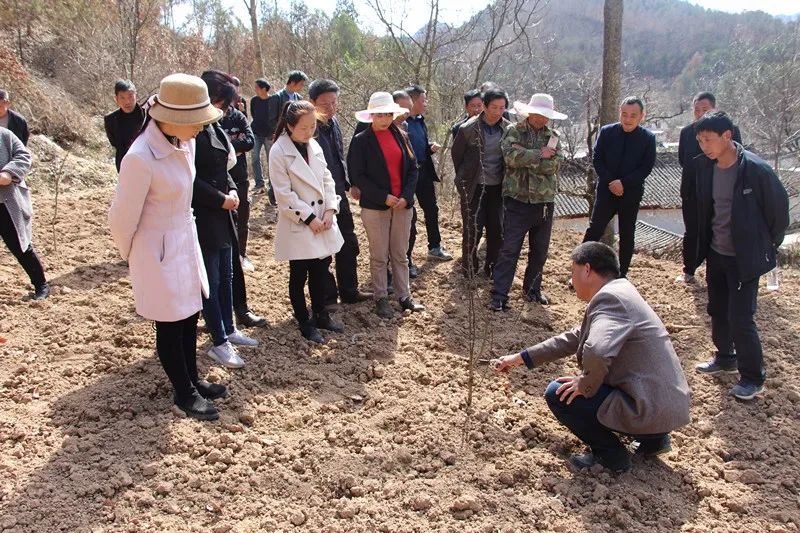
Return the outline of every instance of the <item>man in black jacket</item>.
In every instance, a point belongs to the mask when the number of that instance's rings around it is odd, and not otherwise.
[[[269,151],[271,147],[271,135],[267,136],[267,105],[271,86],[265,78],[260,78],[255,81],[255,91],[256,95],[251,98],[250,103],[250,110],[252,118],[251,126],[254,136],[254,147],[251,154],[254,177],[255,182],[253,192],[254,195],[263,193],[265,184],[262,173],[262,168],[261,157],[262,147],[266,149],[266,155],[269,156]]]
[[[465,111],[464,115],[455,122],[451,127],[451,133],[454,140],[460,127],[471,118],[480,114],[484,109],[484,103],[481,90],[477,89],[472,89],[464,93]]]
[[[123,158],[140,130],[145,118],[145,112],[137,101],[137,93],[134,84],[129,80],[117,80],[114,87],[115,95],[115,101],[119,107],[117,110],[105,116],[104,121],[105,131],[110,144],[115,148],[115,162],[118,173]]]
[[[10,93],[6,90],[0,89],[0,127],[5,127],[11,131],[22,141],[23,145],[27,145],[29,134],[28,125],[26,119],[18,113],[10,109],[11,103]]]
[[[640,125],[645,116],[644,103],[639,97],[627,97],[621,103],[619,116],[621,121],[601,127],[594,147],[593,164],[598,176],[595,202],[589,226],[582,242],[599,241],[614,215],[618,215],[619,229],[619,245],[620,277],[626,277],[633,254],[635,228],[639,207],[644,191],[644,182],[654,166],[656,155],[656,142],[654,134]]]
[[[760,276],[776,267],[776,249],[782,242],[789,223],[787,192],[768,164],[733,140],[734,124],[724,112],[710,112],[695,123],[698,141],[706,157],[695,159],[698,225],[698,241],[695,267],[707,260],[708,311],[712,324],[712,338],[717,351],[713,359],[696,367],[699,372],[709,374],[739,373],[740,380],[730,393],[740,400],[750,400],[763,392],[765,376],[762,349],[754,318]]]
[[[326,79],[314,80],[309,87],[309,98],[319,112],[326,120],[317,120],[316,139],[323,151],[328,168],[335,183],[336,194],[340,197],[339,212],[336,216],[338,226],[345,242],[335,257],[335,277],[329,270],[326,288],[326,305],[336,304],[338,298],[344,303],[356,303],[370,299],[372,295],[361,292],[359,288],[357,269],[357,258],[359,254],[358,238],[355,234],[353,216],[347,196],[348,189],[354,199],[358,200],[360,191],[348,182],[341,128],[336,117],[339,87],[334,81]]]
[[[695,254],[697,246],[697,228],[695,162],[695,157],[705,157],[698,143],[695,130],[695,123],[706,113],[715,110],[716,100],[713,94],[709,92],[700,92],[694,96],[693,101],[694,122],[682,128],[680,134],[678,152],[679,163],[682,168],[682,172],[680,192],[682,201],[682,212],[685,229],[683,239],[682,254],[684,267],[682,273],[676,277],[676,282],[694,283],[695,263]],[[733,140],[742,145],[741,135],[738,127],[734,126],[733,135]]]

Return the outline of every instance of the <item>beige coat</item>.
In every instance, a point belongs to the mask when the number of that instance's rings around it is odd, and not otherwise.
[[[335,193],[335,184],[327,167],[323,152],[318,143],[312,139],[308,146],[309,163],[303,158],[288,135],[284,134],[273,144],[269,154],[269,175],[278,206],[279,213],[275,241],[275,255],[277,260],[294,260],[324,258],[337,253],[341,248],[344,241],[335,219],[331,229],[315,235],[304,221],[312,214],[321,221],[326,210],[333,210],[338,213],[340,197]]]
[[[583,372],[579,382],[579,391],[586,397],[592,397],[603,383],[617,389],[604,400],[597,414],[598,420],[609,429],[633,435],[666,433],[689,423],[690,392],[681,366],[668,334],[661,320],[627,279],[617,279],[609,282],[597,292],[588,304],[581,327],[552,338],[527,350],[535,366],[576,353]]]
[[[109,222],[113,240],[123,259],[128,260],[137,313],[150,320],[172,322],[187,318],[202,309],[202,295],[208,296],[208,281],[198,241],[191,205],[194,175],[195,143],[193,139],[181,150],[170,144],[152,120],[143,134],[136,139],[122,161],[117,188],[109,213]]]

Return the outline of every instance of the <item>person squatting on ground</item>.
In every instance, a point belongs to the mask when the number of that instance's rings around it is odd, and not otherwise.
[[[228,172],[237,162],[235,151],[228,137],[218,122],[205,125],[196,138],[195,166],[196,170],[192,200],[198,237],[208,277],[209,295],[203,301],[203,318],[214,345],[207,352],[211,358],[228,368],[241,368],[245,364],[234,345],[255,346],[259,343],[236,329],[233,319],[233,252],[238,249],[233,213],[240,204],[235,183]],[[226,74],[214,70],[204,72],[201,77],[206,84],[212,105],[224,113],[230,106],[236,95],[235,87]]]
[[[418,169],[414,154],[406,136],[394,121],[394,117],[408,111],[396,104],[389,92],[376,92],[371,95],[366,109],[356,113],[356,119],[371,126],[355,136],[350,143],[347,160],[352,183],[360,189],[361,218],[368,238],[370,257],[370,267],[377,313],[381,318],[390,318],[395,314],[388,300],[388,279],[387,266],[391,267],[395,295],[399,300],[400,308],[414,312],[425,310],[423,306],[414,302],[411,296],[409,278],[408,241],[412,225],[413,196],[417,183]]]
[[[332,318],[325,306],[325,289],[332,255],[340,251],[344,242],[336,220],[340,200],[336,192],[336,186],[327,167],[323,150],[314,138],[318,116],[312,103],[304,100],[286,102],[269,156],[270,177],[278,207],[278,219],[275,238],[275,258],[280,261],[289,261],[289,295],[295,317],[304,338],[316,343],[326,342],[318,329],[340,333],[344,331],[343,325]],[[305,287],[307,279],[313,317],[309,316],[305,296]]]
[[[543,270],[548,253],[554,216],[554,202],[557,189],[557,175],[563,156],[561,144],[556,131],[547,125],[551,119],[562,120],[568,117],[554,110],[553,97],[547,94],[539,93],[532,96],[529,103],[515,102],[516,113],[526,119],[507,128],[501,141],[505,165],[505,174],[502,187],[504,199],[503,242],[494,270],[491,294],[490,309],[499,311],[508,309],[508,293],[512,285],[518,261],[526,234],[529,242],[528,260],[523,279],[523,299],[546,305],[550,301],[541,289]]]
[[[34,288],[33,300],[43,300],[49,296],[50,290],[45,275],[43,266],[33,247],[32,240],[32,206],[29,189],[24,179],[31,167],[31,154],[19,138],[11,130],[0,126],[0,236],[9,250],[26,272]]]
[[[634,239],[637,216],[644,189],[645,180],[652,170],[656,160],[656,140],[654,134],[640,125],[646,115],[643,101],[637,97],[627,97],[620,103],[619,122],[601,127],[594,147],[593,164],[598,177],[594,205],[590,222],[584,236],[583,242],[600,240],[606,228],[616,214],[618,218],[620,275],[626,278],[634,250]]]
[[[451,151],[451,155],[455,171],[455,184],[459,193],[462,218],[462,271],[467,278],[479,272],[478,246],[486,227],[486,258],[483,269],[484,275],[490,279],[502,245],[503,233],[502,225],[503,209],[502,183],[505,171],[505,164],[501,147],[503,132],[512,124],[502,116],[508,105],[507,95],[501,90],[493,89],[484,93],[479,114],[465,121],[457,130]]]
[[[777,252],[789,223],[789,208],[787,192],[770,166],[760,158],[733,140],[734,124],[724,112],[711,112],[704,115],[695,124],[697,139],[705,157],[695,159],[698,232],[695,268],[705,259],[708,296],[707,311],[711,318],[711,331],[716,353],[713,359],[696,367],[699,372],[709,374],[739,373],[740,379],[730,392],[735,398],[748,401],[763,392],[766,373],[761,344],[754,318],[756,312],[759,277],[776,267]]]
[[[121,163],[119,180],[109,213],[109,222],[112,238],[123,259],[128,261],[137,314],[155,322],[157,355],[174,389],[173,402],[190,417],[209,420],[218,419],[218,412],[211,400],[228,395],[226,387],[199,379],[196,360],[197,315],[203,306],[203,296],[209,294],[208,282],[191,207],[195,169],[195,137],[205,125],[220,120],[222,112],[211,105],[206,85],[200,78],[183,74],[174,74],[162,79],[158,94],[152,97],[143,128]]]
[[[614,250],[602,243],[589,242],[579,245],[572,253],[572,280],[577,298],[588,303],[581,326],[521,351],[492,361],[496,371],[504,371],[524,363],[530,369],[575,354],[582,373],[578,376],[559,377],[548,385],[544,395],[547,404],[557,419],[590,448],[590,453],[571,455],[569,463],[581,470],[599,464],[615,472],[624,472],[631,468],[630,454],[615,433],[632,436],[638,444],[636,455],[655,456],[671,450],[669,432],[690,423],[690,393],[683,371],[666,329],[657,315],[627,279],[619,279],[619,264]]]
[[[682,215],[685,229],[682,242],[683,272],[676,277],[676,282],[691,283],[695,281],[694,276],[696,268],[695,263],[695,256],[697,249],[697,227],[696,166],[695,157],[705,157],[700,147],[695,130],[696,123],[705,113],[715,110],[716,100],[713,94],[709,92],[700,92],[695,95],[692,102],[693,106],[694,122],[681,129],[679,138],[678,155],[679,163],[682,169],[680,190]],[[742,145],[741,135],[738,127],[734,126],[732,139]]]
[[[137,101],[137,93],[136,88],[130,80],[117,80],[114,87],[115,99],[119,109],[104,116],[104,126],[108,141],[115,150],[115,165],[119,173],[121,161],[139,132],[145,119],[145,112]]]

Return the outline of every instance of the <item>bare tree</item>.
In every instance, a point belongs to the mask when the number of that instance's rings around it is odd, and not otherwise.
[[[264,71],[264,66],[263,57],[259,32],[257,5],[258,0],[242,0],[248,10],[250,17],[254,54],[254,67],[258,76],[262,75]]]
[[[136,72],[137,62],[139,58],[138,54],[147,31],[158,25],[164,0],[117,0],[117,10],[126,52],[126,68],[129,79],[136,79]]]

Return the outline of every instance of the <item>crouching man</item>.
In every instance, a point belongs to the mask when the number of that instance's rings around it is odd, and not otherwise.
[[[632,436],[638,443],[636,454],[654,456],[671,450],[669,432],[689,423],[690,393],[683,371],[664,325],[657,315],[627,279],[619,279],[619,260],[611,248],[599,242],[585,242],[572,252],[572,279],[577,297],[588,303],[581,326],[514,354],[502,357],[491,362],[497,371],[504,371],[524,363],[530,369],[575,353],[582,372],[579,376],[561,377],[550,383],[545,392],[546,402],[556,418],[590,448],[590,453],[570,456],[569,462],[579,470],[599,464],[615,472],[625,472],[631,468],[630,454],[616,434]]]

